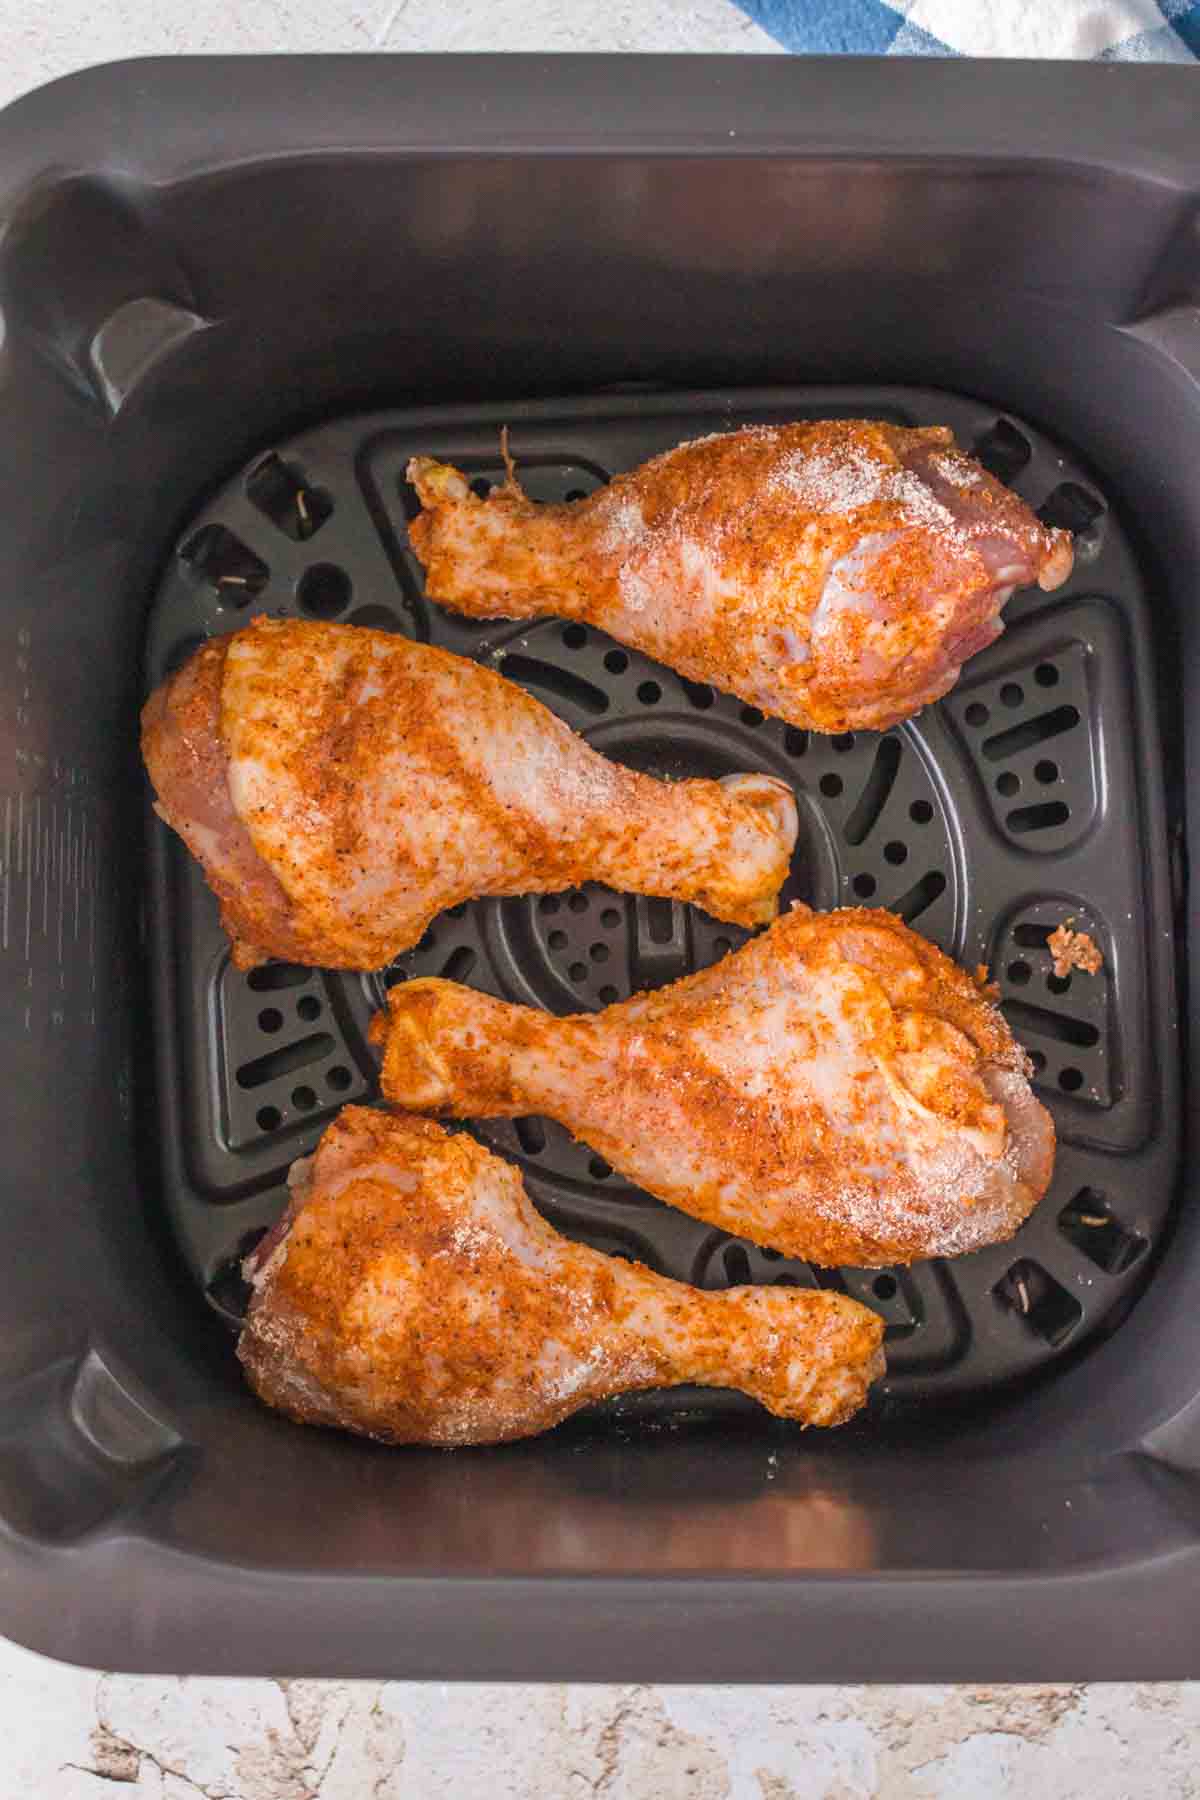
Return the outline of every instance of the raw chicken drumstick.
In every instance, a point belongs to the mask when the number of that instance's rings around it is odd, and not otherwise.
[[[157,810],[196,854],[219,901],[237,966],[248,969],[270,956],[329,967],[377,969],[417,942],[438,911],[474,896],[553,891],[591,880],[651,895],[694,901],[721,919],[749,926],[773,918],[797,831],[796,803],[786,783],[755,773],[668,784],[606,761],[523,689],[466,659],[386,633],[348,626],[260,619],[248,628],[205,645],[151,696],[143,712],[143,754],[158,796]]]
[[[550,613],[588,621],[699,682],[712,682],[793,725],[830,732],[891,726],[949,691],[964,661],[1001,634],[1000,610],[1017,586],[1058,587],[1072,570],[1070,533],[1044,527],[1025,503],[957,448],[947,427],[908,429],[871,421],[822,421],[736,431],[680,445],[574,504],[536,505],[523,494],[510,464],[508,483],[481,500],[457,470],[426,457],[414,457],[407,470],[425,510],[409,528],[430,597],[471,616],[521,618]]]
[[[781,1417],[828,1426],[852,1416],[883,1367],[881,1322],[875,1314],[835,1292],[762,1288],[704,1293],[561,1237],[533,1209],[517,1171],[466,1134],[452,1135],[430,1121],[347,1106],[324,1134],[314,1157],[293,1166],[290,1211],[246,1263],[253,1294],[238,1351],[250,1381],[263,1400],[303,1422],[342,1426],[391,1442],[460,1445],[498,1442],[547,1430],[587,1403],[630,1391],[690,1382],[742,1389]]]
[[[826,1265],[878,1266],[970,1251],[1010,1237],[1046,1190],[1054,1163],[1054,1125],[1030,1089],[1025,1056],[974,981],[890,913],[849,908],[820,915],[798,907],[753,941],[711,968],[593,1015],[558,1018],[498,1001],[446,980],[419,980],[394,989],[372,1025],[373,1040],[383,1044],[382,1092],[389,1102],[411,1110],[486,1117],[540,1113],[558,1120],[639,1185],[697,1217],[786,1254]]]

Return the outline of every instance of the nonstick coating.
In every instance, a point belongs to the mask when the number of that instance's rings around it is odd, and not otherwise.
[[[706,1288],[744,1282],[839,1286],[885,1317],[890,1371],[873,1404],[880,1410],[1021,1381],[1120,1322],[1145,1277],[1168,1219],[1175,1131],[1156,1047],[1171,1042],[1171,920],[1148,907],[1146,869],[1167,847],[1148,833],[1146,793],[1161,775],[1137,759],[1138,725],[1153,689],[1146,588],[1121,525],[1088,471],[1029,423],[957,395],[889,387],[712,395],[659,393],[342,419],[266,449],[188,523],[165,570],[148,630],[147,676],[153,686],[205,637],[238,628],[255,614],[331,618],[405,633],[486,662],[526,687],[607,755],[666,778],[765,769],[792,782],[802,825],[784,903],[889,906],[965,965],[988,964],[1060,1134],[1056,1175],[1048,1196],[1013,1242],[967,1258],[887,1271],[819,1271],[690,1219],[639,1191],[558,1125],[538,1118],[480,1123],[479,1137],[520,1166],[536,1203],[564,1232]],[[1016,596],[1001,640],[973,660],[949,697],[898,729],[824,737],[795,730],[577,624],[465,621],[427,601],[405,528],[417,505],[403,472],[412,453],[433,453],[460,465],[481,487],[504,480],[498,432],[507,423],[523,484],[537,500],[574,498],[684,438],[744,423],[861,415],[907,424],[944,424],[1050,522],[1076,530],[1076,572],[1063,590]],[[236,1326],[244,1299],[237,1260],[282,1207],[287,1165],[308,1152],[339,1105],[374,1096],[377,1067],[364,1030],[389,985],[420,975],[438,974],[558,1013],[599,1007],[712,962],[747,936],[689,907],[600,889],[455,906],[381,977],[268,965],[245,976],[231,967],[212,898],[181,844],[160,826],[164,841],[150,895],[174,942],[172,1077],[183,1097],[189,1179],[166,1196],[183,1255],[211,1304]],[[1068,917],[1093,935],[1105,955],[1102,974],[1054,977],[1045,938]],[[729,1412],[749,1402],[679,1391],[620,1403],[623,1418],[700,1404]]]

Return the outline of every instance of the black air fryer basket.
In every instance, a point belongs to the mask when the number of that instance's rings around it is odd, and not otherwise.
[[[0,1313],[0,1627],[39,1650],[111,1667],[348,1675],[648,1679],[1008,1679],[1200,1676],[1200,1254],[1184,1055],[1189,935],[1185,880],[1200,651],[1200,106],[1190,70],[1082,66],[518,57],[208,60],[121,64],[45,88],[0,117],[0,560],[0,954],[5,1302]],[[480,1125],[559,1229],[707,1288],[746,1282],[837,1285],[882,1313],[890,1373],[850,1428],[800,1435],[736,1396],[692,1390],[614,1402],[535,1442],[480,1452],[392,1451],[285,1423],[248,1396],[234,1361],[242,1255],[280,1211],[285,1174],[342,1104],[376,1089],[365,1024],[390,984],[432,972],[559,1012],[597,1007],[715,960],[741,937],[696,910],[595,889],[455,907],[382,976],[231,966],[210,893],[179,843],[152,818],[136,752],[139,702],[199,642],[260,612],[364,622],[478,657],[534,692],[607,755],[665,776],[767,769],[795,786],[802,830],[785,900],[890,906],[965,964],[989,963],[1061,1138],[1054,1187],[1015,1241],[968,1258],[887,1271],[816,1271],[661,1207],[544,1119]],[[407,540],[409,455],[440,454],[483,484],[499,478],[501,426],[536,498],[575,497],[682,438],[753,422],[833,415],[942,424],[1077,544],[1069,585],[1014,598],[1006,631],[943,702],[887,734],[807,735],[573,623],[468,623],[428,602]],[[1045,940],[1068,917],[1099,942],[1104,973],[1056,977]]]

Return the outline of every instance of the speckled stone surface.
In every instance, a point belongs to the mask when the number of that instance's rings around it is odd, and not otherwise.
[[[1080,1687],[678,1688],[191,1680],[120,1676],[56,1665],[0,1641],[0,1800],[112,1800],[125,1794],[163,1800],[727,1800],[950,1800],[1001,1794],[1019,1800],[1181,1800],[1200,1795],[1200,1683]],[[778,47],[727,0],[455,0],[257,0],[252,7],[225,0],[0,0],[0,103],[75,66],[130,55],[212,51],[568,50],[772,52]]]
[[[1179,1800],[1200,1794],[1200,1684],[1149,1686],[789,1688],[442,1685],[148,1679],[73,1671],[0,1645],[0,1705],[4,1725],[3,1800],[97,1800],[127,1794],[166,1800],[629,1800],[950,1800],[1001,1794],[1019,1800]]]
[[[377,0],[256,0],[252,6],[233,0],[43,0],[0,0],[0,104],[70,69],[119,58],[180,53],[515,51],[780,53],[780,46],[728,0],[534,0]]]

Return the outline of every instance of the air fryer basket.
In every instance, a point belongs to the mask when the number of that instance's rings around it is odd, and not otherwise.
[[[1182,1045],[1195,1005],[1185,858],[1197,796],[1200,393],[1200,119],[1187,70],[738,59],[182,60],[105,68],[36,94],[0,116],[0,991],[3,1013],[0,1371],[0,1627],[42,1650],[112,1667],[466,1677],[1026,1679],[1200,1674],[1200,1226]],[[197,640],[258,610],[366,620],[493,660],[611,754],[665,773],[766,767],[794,782],[804,824],[790,891],[818,903],[891,903],[965,962],[989,962],[1064,1139],[1054,1191],[1014,1244],[942,1268],[814,1274],[657,1207],[544,1121],[482,1127],[561,1228],[697,1281],[839,1281],[886,1316],[892,1374],[867,1415],[840,1432],[796,1434],[736,1399],[694,1393],[605,1407],[545,1439],[481,1453],[393,1452],[277,1419],[246,1394],[232,1354],[237,1251],[277,1210],[283,1171],[343,1099],[373,1092],[364,1022],[388,982],[431,970],[564,1011],[708,962],[737,935],[698,914],[599,891],[456,910],[380,980],[278,968],[235,976],[196,868],[148,814],[135,737],[141,696]],[[941,705],[889,734],[807,740],[578,626],[469,625],[425,603],[405,539],[407,454],[436,449],[493,479],[502,422],[535,495],[583,490],[682,436],[744,420],[838,411],[944,421],[1039,508],[1080,532],[1078,569],[1065,593],[1017,597],[1006,633]],[[1044,935],[1070,916],[1098,939],[1105,972],[1052,980]]]
[[[1155,1054],[1174,1024],[1173,961],[1159,754],[1135,755],[1158,741],[1146,586],[1118,522],[1086,472],[1041,433],[984,405],[934,391],[829,387],[776,393],[648,395],[491,409],[487,416],[382,414],[312,429],[256,458],[185,526],[150,615],[147,672],[154,685],[206,635],[235,628],[256,612],[346,620],[417,636],[486,661],[542,698],[602,751],[661,776],[716,775],[761,768],[793,782],[803,826],[783,903],[888,905],[968,966],[992,966],[1057,1124],[1059,1150],[1053,1191],[1012,1243],[978,1255],[891,1271],[823,1273],[688,1218],[630,1186],[559,1126],[536,1117],[481,1125],[482,1139],[519,1163],[535,1199],[564,1230],[700,1286],[831,1281],[883,1313],[890,1365],[875,1407],[984,1394],[1070,1353],[1125,1314],[1168,1221],[1178,1129],[1175,1072]],[[405,524],[417,501],[403,471],[417,452],[449,457],[483,490],[504,478],[497,437],[505,422],[525,486],[540,500],[573,498],[685,437],[733,426],[825,415],[949,424],[1050,521],[1078,530],[1076,573],[1051,597],[1032,589],[1009,607],[1007,630],[943,704],[897,730],[826,736],[794,730],[576,624],[465,621],[426,601]],[[340,1103],[375,1097],[375,1058],[365,1028],[389,986],[415,975],[449,975],[501,996],[561,1012],[603,1005],[711,962],[748,936],[693,909],[600,889],[459,905],[379,978],[273,965],[243,975],[230,964],[213,900],[178,838],[157,826],[151,899],[156,1005],[162,1013],[165,1199],[200,1287],[233,1325],[239,1320],[241,1256],[284,1206],[287,1163],[308,1152]],[[1091,933],[1106,958],[1101,975],[1055,975],[1045,939],[1067,917]],[[621,1417],[731,1408],[732,1397],[678,1393],[620,1402]]]

